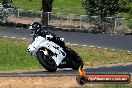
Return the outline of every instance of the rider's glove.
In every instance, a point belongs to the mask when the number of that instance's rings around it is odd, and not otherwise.
[[[51,35],[46,35],[46,39],[50,40],[51,39],[54,37]]]

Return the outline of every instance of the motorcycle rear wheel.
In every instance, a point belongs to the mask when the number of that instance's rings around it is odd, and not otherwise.
[[[74,70],[78,70],[81,65],[81,68],[83,68],[83,64],[82,60],[78,61],[72,61],[72,69]]]
[[[47,55],[44,54],[42,50],[41,52],[40,49],[37,53],[37,58],[39,62],[44,68],[50,72],[55,72],[57,70],[57,66],[55,61],[54,60],[51,56]]]
[[[78,70],[81,65],[82,69],[84,64],[81,58],[75,51],[70,48],[67,47],[67,50],[68,56],[72,58],[71,61],[71,68],[74,70]]]

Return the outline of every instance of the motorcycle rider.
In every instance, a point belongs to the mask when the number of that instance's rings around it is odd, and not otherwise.
[[[39,22],[35,22],[31,24],[29,28],[31,30],[31,34],[32,34],[32,43],[34,41],[37,36],[47,37],[47,39],[57,44],[65,50],[65,43],[63,41],[60,40],[60,37],[58,37],[54,34],[48,31],[47,31],[42,28],[42,25]],[[47,37],[48,36],[48,37]]]

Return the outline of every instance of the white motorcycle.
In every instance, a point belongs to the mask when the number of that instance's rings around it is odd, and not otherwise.
[[[31,54],[36,56],[40,64],[47,70],[51,72],[53,72],[57,70],[57,68],[73,68],[71,69],[76,70],[80,67],[78,66],[83,66],[83,62],[79,55],[73,50],[70,48],[66,47],[65,51],[61,46],[60,46],[52,41],[48,40],[48,38],[52,36],[48,35],[46,35],[46,37],[39,36],[38,35],[35,39],[32,43],[32,44],[29,45],[28,50],[30,53],[31,51]],[[64,38],[60,38],[59,42],[60,41],[63,42],[64,40]]]

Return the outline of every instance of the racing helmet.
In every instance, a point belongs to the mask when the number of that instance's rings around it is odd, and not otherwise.
[[[31,24],[29,28],[30,29],[32,33],[37,33],[42,30],[42,26],[39,22],[35,22]]]

